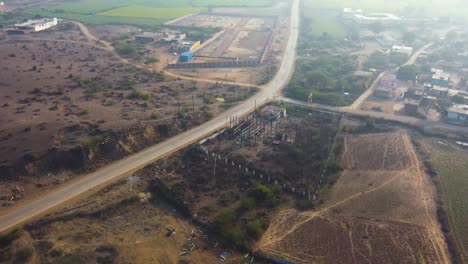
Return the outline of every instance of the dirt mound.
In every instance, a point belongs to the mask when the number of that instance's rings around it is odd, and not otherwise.
[[[346,137],[345,142],[343,160],[347,167],[329,193],[325,203],[319,210],[301,213],[293,210],[284,210],[278,214],[258,244],[258,250],[268,255],[300,263],[449,263],[447,248],[436,215],[433,187],[428,178],[421,169],[421,165],[415,152],[408,135],[401,133],[372,134]]]

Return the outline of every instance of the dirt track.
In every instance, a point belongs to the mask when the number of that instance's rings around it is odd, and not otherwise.
[[[353,263],[450,263],[445,242],[436,218],[436,211],[432,187],[427,177],[421,169],[421,164],[414,150],[408,135],[399,133],[393,134],[379,134],[347,137],[343,158],[346,169],[331,191],[329,199],[319,211],[299,212],[287,209],[280,212],[258,244],[258,250],[267,254],[278,256],[299,263],[312,263],[323,260],[329,263],[350,263],[349,259],[353,258]]]
[[[118,54],[113,46],[109,43],[103,40],[101,40],[92,34],[90,32],[86,26],[79,22],[71,21],[78,26],[85,37],[91,42],[96,42],[95,46],[100,48],[104,48],[111,53],[117,58],[118,58],[121,63],[126,64],[130,64],[135,67],[147,70],[153,70],[146,65],[139,63],[132,62],[122,57]],[[164,73],[169,76],[180,79],[187,80],[209,83],[219,83],[219,81],[207,79],[190,77],[175,74],[166,70]],[[233,85],[237,85],[245,87],[252,87],[251,84],[232,82],[224,82],[222,83]]]

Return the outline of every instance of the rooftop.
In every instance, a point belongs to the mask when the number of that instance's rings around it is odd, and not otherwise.
[[[50,22],[58,19],[56,18],[44,18],[42,19],[28,20],[28,21],[21,23],[15,24],[16,27],[31,27],[36,25],[45,23]]]
[[[468,105],[466,105],[456,104],[446,110],[449,112],[455,113],[459,114],[466,115],[468,116]]]
[[[449,88],[438,86],[434,86],[430,89],[434,91],[447,92],[449,91]]]
[[[387,13],[370,13],[368,14],[355,14],[354,16],[359,19],[366,20],[376,20],[374,21],[383,20],[394,20],[396,21],[401,19],[397,16],[393,14]]]
[[[160,37],[164,35],[164,33],[159,33],[161,32],[156,33],[152,32],[144,32],[141,34],[135,36],[138,37]]]
[[[392,51],[396,51],[399,52],[397,51],[412,52],[413,50],[413,48],[412,47],[404,46],[398,46],[394,45],[396,46],[392,46]]]
[[[432,78],[434,79],[445,80],[449,80],[451,76],[451,74],[450,73],[440,72],[435,72],[437,73],[433,74]]]

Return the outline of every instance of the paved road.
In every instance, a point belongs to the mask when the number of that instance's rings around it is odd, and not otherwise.
[[[353,103],[349,108],[351,110],[359,109],[360,105],[372,94],[382,77],[384,77],[388,72],[389,71],[385,71],[381,73],[380,73],[378,77],[377,77],[369,88],[358,98]],[[432,41],[431,43],[428,44],[422,47],[413,54],[402,66],[410,65],[414,64],[417,59],[420,55],[420,54],[433,45]],[[396,70],[397,68],[393,69]]]
[[[294,68],[295,54],[299,29],[299,0],[293,0],[291,12],[290,31],[289,39],[284,58],[277,74],[273,80],[258,93],[243,103],[227,110],[215,118],[204,124],[142,151],[119,161],[113,163],[95,172],[85,176],[73,183],[44,197],[34,201],[4,215],[0,216],[0,231],[6,230],[22,223],[70,199],[79,195],[92,188],[121,178],[129,175],[151,163],[180,149],[199,140],[200,139],[225,126],[231,116],[241,116],[247,114],[255,109],[255,107],[263,104],[272,99],[273,95],[283,89],[289,80]]]

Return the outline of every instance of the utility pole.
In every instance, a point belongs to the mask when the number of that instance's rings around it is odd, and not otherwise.
[[[216,176],[216,157],[214,157],[214,167],[213,172],[215,178]]]
[[[177,113],[179,116],[180,112],[180,99],[178,95],[177,97]]]
[[[204,114],[205,110],[205,93],[201,94],[203,95],[202,98],[203,103],[202,106],[202,110]]]
[[[193,114],[195,112],[194,101],[194,96],[192,93],[192,108]]]

